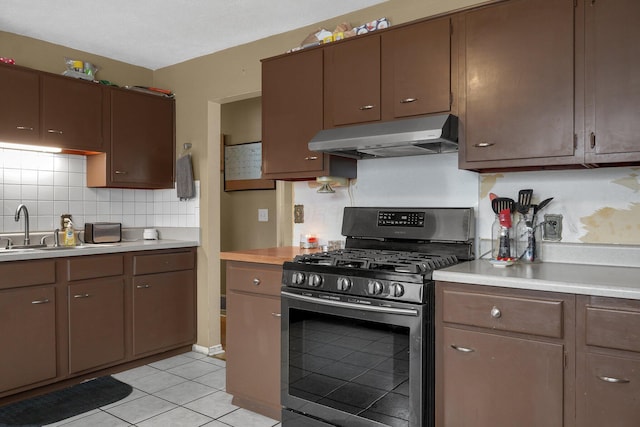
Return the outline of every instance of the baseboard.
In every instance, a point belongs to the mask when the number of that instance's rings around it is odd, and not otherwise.
[[[211,347],[199,346],[201,345],[194,344],[192,348],[193,351],[199,353],[209,356],[217,354],[224,353],[224,350],[221,344],[215,345]]]

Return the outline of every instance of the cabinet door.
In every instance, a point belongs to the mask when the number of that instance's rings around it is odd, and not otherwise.
[[[386,32],[382,36],[382,76],[382,116],[383,120],[433,113],[450,111],[451,107],[451,28],[450,17],[420,23]]]
[[[633,0],[609,0],[591,2],[585,9],[587,18],[586,25],[587,114],[586,125],[588,138],[585,156],[588,163],[640,161],[640,124],[638,120],[640,100],[640,50],[640,27],[637,20],[640,15],[640,3]]]
[[[111,161],[107,172],[110,176],[110,182],[114,185],[149,188],[172,188],[174,183],[175,149],[175,104],[173,100],[123,89],[110,90],[111,120],[110,133]]]
[[[265,405],[272,408],[279,414],[280,402],[280,302],[279,297],[272,297],[253,294],[249,294],[232,291],[228,294],[227,307],[227,391],[234,395],[251,401],[260,405]]]
[[[461,48],[464,53],[461,61],[465,104],[461,116],[464,129],[464,151],[460,164],[466,168],[524,166],[577,163],[582,160],[574,158],[574,0],[512,0],[469,12],[464,17],[464,34],[461,38]]]
[[[2,345],[0,352],[0,393],[6,391],[55,378],[57,374],[55,291],[54,287],[32,287],[8,290],[0,292],[0,341]]]
[[[324,64],[324,127],[329,128],[344,125],[375,121],[379,121],[381,117],[380,94],[381,74],[380,67],[380,36],[365,36],[360,39],[354,39],[328,46],[324,50],[325,59]]]
[[[526,427],[563,426],[564,347],[560,344],[523,339],[444,327],[443,334],[443,366],[443,426],[471,426],[480,427],[511,426]]]
[[[95,280],[68,285],[69,335],[69,372],[74,373],[116,362],[121,360],[125,357],[124,328],[124,280],[121,276],[109,279]]]
[[[194,272],[189,270],[175,272],[137,276],[133,278],[133,354],[137,356],[157,351],[190,344],[195,342],[195,289]]]
[[[3,100],[0,104],[0,140],[8,142],[29,143],[37,143],[39,139],[39,75],[35,72],[11,65],[0,64],[0,90]]]
[[[104,151],[102,127],[103,123],[102,104],[102,86],[98,84],[79,80],[68,77],[43,74],[41,78],[42,90],[42,105],[43,143],[67,149],[78,150]]]
[[[640,425],[640,358],[633,359],[593,354],[585,354],[586,364],[584,371],[579,371],[584,377],[584,390],[579,390],[578,395],[582,405],[578,412],[577,425],[583,427],[600,427],[604,426],[633,427]]]
[[[308,144],[315,134],[322,129],[323,105],[323,68],[322,50],[317,49],[307,52],[302,52],[273,60],[264,61],[262,65],[262,101],[263,125],[262,158],[263,175],[322,171],[324,167],[324,154],[308,151]]]

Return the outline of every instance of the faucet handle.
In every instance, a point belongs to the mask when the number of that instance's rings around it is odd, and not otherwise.
[[[0,236],[0,241],[5,240],[8,242],[4,248],[5,249],[9,249],[12,247],[13,243],[12,239],[10,237]]]

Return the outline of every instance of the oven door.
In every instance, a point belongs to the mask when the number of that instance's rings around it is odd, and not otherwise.
[[[356,427],[388,426],[429,427],[433,422],[433,318],[429,306],[356,298],[285,288],[282,293],[282,406],[300,416],[306,415],[330,425]],[[287,427],[295,425],[286,423],[290,414],[283,418],[283,425]]]

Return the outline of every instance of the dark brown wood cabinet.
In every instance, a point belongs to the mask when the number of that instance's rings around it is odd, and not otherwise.
[[[512,0],[465,12],[461,17],[460,58],[462,94],[460,108],[461,129],[459,162],[462,169],[481,169],[579,164],[583,159],[583,150],[577,144],[574,129],[574,0]]]
[[[577,390],[577,425],[583,427],[598,427],[606,425],[621,427],[638,426],[640,421],[640,301],[588,296],[578,296],[577,343],[577,371],[578,375]]]
[[[640,30],[637,19],[640,14],[640,3],[633,0],[621,0],[593,1],[589,0],[585,8],[586,20],[585,28],[586,36],[586,76],[585,159],[587,163],[606,163],[635,162],[640,161],[640,122],[638,118],[640,110],[640,44],[636,43],[640,36]]]
[[[69,373],[73,374],[88,370],[115,364],[125,360],[125,321],[124,264],[123,255],[111,255],[75,257],[66,259],[69,338]]]
[[[281,416],[280,395],[280,292],[282,272],[282,266],[244,262],[226,261],[227,313],[227,381],[226,390],[234,396],[232,403],[278,420]]]
[[[0,91],[4,100],[0,104],[0,140],[4,141],[31,144],[38,142],[40,138],[39,87],[39,74],[32,70],[22,67],[0,63]]]
[[[572,426],[574,417],[575,345],[571,326],[575,324],[575,298],[570,295],[438,282],[436,290],[436,366],[440,367],[436,372],[436,426],[443,426]]]
[[[107,148],[105,153],[87,156],[87,186],[92,187],[156,188],[173,188],[175,173],[175,100],[125,89],[112,88],[106,93],[107,99],[109,123],[106,132]]]
[[[354,178],[356,169],[356,160],[340,158],[308,150],[308,143],[323,126],[323,53],[320,48],[262,61],[262,174],[264,178],[277,179],[307,179],[327,175]]]
[[[42,73],[40,78],[41,82],[42,138],[42,144],[58,147],[64,149],[84,151],[104,151],[103,144],[103,85],[63,76]]]
[[[383,121],[406,117],[453,111],[454,87],[452,80],[453,70],[457,70],[456,56],[452,56],[452,17],[445,17],[437,19],[420,22],[385,32],[381,35],[381,99],[382,106],[381,117]]]
[[[135,255],[133,260],[134,268],[134,276],[132,280],[133,340],[133,356],[141,356],[193,343],[196,336],[196,288],[194,268],[195,268],[195,254],[191,251],[159,254]]]

